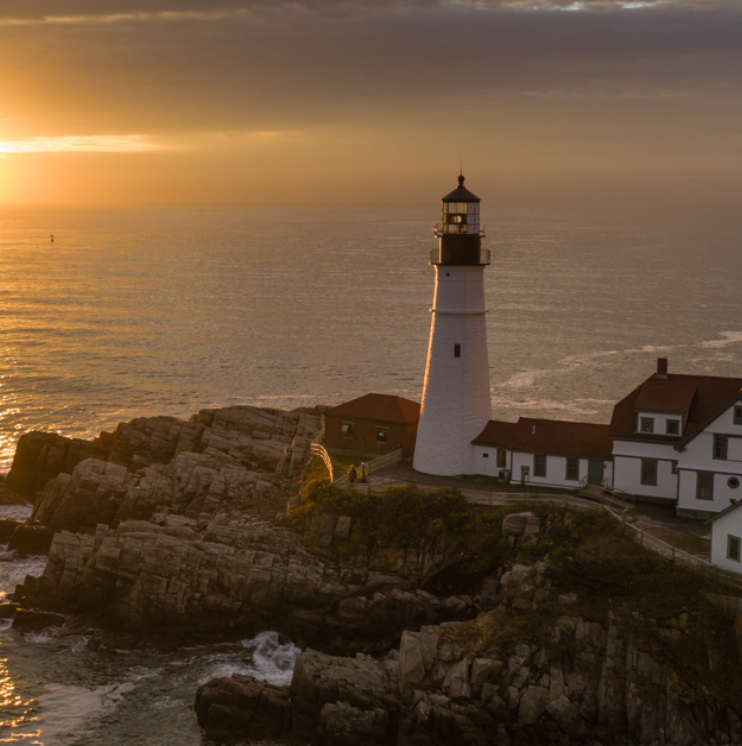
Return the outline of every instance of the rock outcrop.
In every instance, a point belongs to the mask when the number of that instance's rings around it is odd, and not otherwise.
[[[297,661],[291,685],[269,695],[281,703],[271,732],[289,737],[291,743],[321,746],[353,746],[358,743],[405,746],[556,744],[567,746],[585,743],[690,746],[742,743],[740,713],[714,697],[699,695],[693,682],[685,683],[677,671],[637,648],[613,623],[605,627],[580,617],[563,615],[548,625],[549,646],[518,644],[504,660],[488,657],[466,658],[463,648],[443,641],[451,626],[403,633],[399,649],[377,660],[360,654],[353,658],[338,658],[307,649]],[[221,679],[201,686],[195,703],[200,723],[210,737],[255,738],[271,730],[264,711],[258,730],[253,732],[254,698],[246,701],[241,682]],[[227,731],[222,718],[225,708],[231,713]],[[259,683],[250,681],[251,690]]]
[[[187,421],[171,417],[140,418],[119,425],[113,433],[105,432],[92,441],[68,438],[50,433],[34,432],[25,434],[19,439],[12,467],[7,479],[7,487],[27,499],[32,499],[59,475],[72,475],[78,465],[90,458],[122,466],[128,472],[135,472],[153,465],[167,465],[182,454],[201,454],[256,474],[285,475],[306,459],[312,439],[319,430],[321,409],[286,411],[246,406],[202,410]]]
[[[83,614],[104,614],[106,624],[114,629],[141,630],[176,627],[205,632],[228,629],[258,629],[262,625],[278,628],[299,638],[341,649],[375,649],[390,644],[406,626],[428,624],[453,615],[444,602],[424,591],[410,587],[403,579],[326,563],[303,548],[300,535],[259,521],[224,513],[207,522],[159,513],[155,521],[127,520],[112,528],[101,523],[93,534],[56,532],[44,574],[20,587],[14,597],[24,605]]]

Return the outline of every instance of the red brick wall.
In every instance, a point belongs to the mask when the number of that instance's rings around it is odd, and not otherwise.
[[[417,428],[417,423],[411,424],[402,424],[348,417],[341,417],[325,414],[325,445],[328,450],[343,451],[350,453],[355,453],[370,458],[389,453],[397,449],[401,443],[403,459],[408,459],[413,457]],[[377,429],[385,429],[387,433],[387,443],[379,443],[377,439]],[[352,434],[347,436],[342,432],[343,424],[350,424],[354,427]]]

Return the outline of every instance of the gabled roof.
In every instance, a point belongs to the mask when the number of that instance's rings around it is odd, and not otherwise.
[[[325,415],[373,420],[394,423],[413,424],[419,421],[420,404],[402,397],[391,395],[370,393],[356,399],[346,402],[326,411]]]
[[[731,504],[726,508],[705,521],[704,525],[708,525],[722,516],[723,516],[742,506],[742,500],[738,500]]]
[[[690,408],[697,389],[697,381],[692,377],[679,376],[675,375],[662,378],[655,375],[643,383],[635,404],[635,410],[663,413],[686,413]]]
[[[668,443],[679,446],[689,441],[739,397],[742,386],[742,379],[678,374],[668,374],[665,378],[654,374],[627,396],[615,405],[608,436],[615,439]],[[685,424],[683,432],[678,436],[636,432],[637,420],[637,411],[649,411],[675,413],[683,416]]]
[[[482,432],[472,441],[474,444],[500,447],[519,452],[588,458],[610,459],[612,455],[612,442],[608,435],[609,425],[528,418],[522,417],[515,423],[489,421]]]

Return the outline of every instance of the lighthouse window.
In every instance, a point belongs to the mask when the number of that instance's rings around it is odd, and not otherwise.
[[[454,357],[456,358],[460,358],[461,356],[461,344],[455,344],[454,347]]]

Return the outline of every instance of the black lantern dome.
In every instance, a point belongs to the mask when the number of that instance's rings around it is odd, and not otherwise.
[[[481,237],[485,234],[480,226],[480,199],[464,187],[465,176],[458,175],[458,187],[442,198],[442,225],[434,227],[434,233],[439,239],[439,249],[437,257],[430,263],[452,265],[474,265],[489,264],[488,257],[483,257],[481,247]]]

